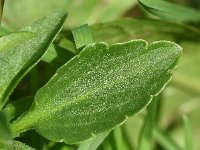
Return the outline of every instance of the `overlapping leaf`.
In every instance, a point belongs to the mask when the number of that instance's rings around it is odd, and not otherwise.
[[[54,13],[52,15],[39,20],[29,27],[24,28],[18,33],[12,33],[7,35],[0,38],[1,43],[0,50],[0,108],[2,108],[9,96],[12,91],[21,78],[38,62],[43,55],[46,50],[49,46],[54,38],[61,28],[66,16],[64,13]],[[33,35],[28,32],[35,33]],[[31,38],[26,38],[31,36]]]
[[[153,95],[158,94],[164,87],[171,77],[171,72],[174,68],[181,53],[181,48],[174,43],[165,41],[155,42],[147,46],[146,42],[142,40],[134,40],[129,42],[117,44],[110,46],[104,43],[91,44],[83,49],[80,54],[76,56],[70,61],[59,69],[57,72],[47,84],[37,92],[34,103],[28,113],[23,115],[16,121],[12,125],[12,130],[15,136],[24,131],[30,129],[35,128],[38,133],[51,140],[56,141],[63,141],[67,143],[78,143],[88,139],[102,132],[109,130],[125,121],[127,117],[141,111],[150,101]]]
[[[163,18],[167,20],[171,20],[175,22],[199,22],[200,20],[200,12],[194,9],[183,6],[182,6],[168,2],[164,0],[138,0],[146,10],[155,15]]]

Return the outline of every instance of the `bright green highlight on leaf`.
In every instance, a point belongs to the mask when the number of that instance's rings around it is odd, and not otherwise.
[[[46,85],[37,92],[33,105],[27,113],[18,118],[11,126],[14,134],[16,136],[20,133],[29,129],[36,129],[37,132],[47,138],[54,141],[63,141],[70,144],[82,142],[93,137],[98,134],[111,129],[125,121],[127,117],[140,111],[149,103],[153,96],[158,94],[170,80],[172,70],[174,69],[181,54],[181,47],[172,42],[164,41],[160,41],[147,45],[147,42],[143,40],[134,40],[128,42],[116,44],[109,46],[105,43],[97,43],[86,46],[80,53],[59,69]]]
[[[79,27],[72,30],[72,32],[76,46],[77,50],[78,49],[82,47],[86,46],[92,43],[92,38],[90,29],[88,25],[86,24],[87,25],[83,25]]]
[[[0,50],[0,105],[0,110],[3,107],[12,91],[23,76],[33,68],[41,58],[49,46],[56,35],[60,30],[67,15],[63,13],[55,13],[50,16],[41,19],[35,22],[32,26],[24,28],[18,33],[12,33],[4,36],[0,38],[1,43]],[[26,32],[30,32],[35,34],[36,36],[29,38],[31,34]]]

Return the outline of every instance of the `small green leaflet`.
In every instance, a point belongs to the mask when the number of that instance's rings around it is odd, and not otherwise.
[[[79,27],[73,29],[72,32],[76,46],[77,50],[78,49],[85,46],[90,44],[93,43],[92,38],[91,32],[90,30],[90,26],[89,28],[88,24],[84,24],[86,25],[83,25]]]
[[[148,46],[146,41],[142,40],[133,40],[128,42],[116,44],[109,46],[105,43],[97,43],[88,45],[77,55],[59,69],[46,85],[39,90],[36,94],[33,104],[28,112],[20,116],[11,126],[14,136],[18,136],[20,133],[30,129],[36,129],[37,132],[43,136],[53,141],[63,141],[69,144],[79,143],[89,139],[101,133],[109,130],[121,124],[130,116],[142,110],[151,100],[153,96],[158,94],[170,80],[172,71],[176,66],[178,60],[182,52],[181,47],[172,42],[163,41],[154,42]]]
[[[56,35],[60,30],[63,24],[66,17],[66,13],[55,13],[50,16],[48,16],[37,21],[31,26],[22,29],[17,33],[12,33],[4,36],[0,38],[1,45],[0,46],[0,103],[0,110],[4,106],[9,96],[17,84],[25,74],[31,70],[39,61],[49,46]]]

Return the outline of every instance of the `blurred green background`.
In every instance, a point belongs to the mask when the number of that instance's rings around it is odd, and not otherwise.
[[[47,0],[5,0],[4,13],[2,21],[3,26],[13,31],[30,24],[37,19],[53,12],[62,10],[68,13],[68,17],[65,24],[62,32],[55,41],[55,45],[65,50],[72,51],[74,47],[73,39],[70,30],[86,23],[90,25],[94,42],[104,41],[110,43],[122,42],[133,39],[144,39],[150,42],[157,40],[168,40],[173,41],[179,44],[183,47],[183,55],[181,59],[170,83],[156,100],[157,105],[155,120],[148,120],[148,110],[143,111],[137,115],[130,117],[126,123],[120,128],[116,128],[107,138],[99,148],[100,149],[110,150],[121,149],[125,150],[134,149],[138,149],[138,143],[142,143],[143,132],[145,131],[145,121],[151,123],[147,123],[147,130],[153,130],[154,136],[147,139],[147,143],[150,141],[152,149],[167,149],[162,142],[162,136],[168,142],[174,143],[179,149],[185,149],[185,131],[188,128],[184,128],[183,116],[187,115],[189,125],[192,131],[192,137],[191,141],[194,149],[196,150],[200,149],[200,118],[200,42],[200,27],[199,22],[178,22],[163,17],[157,13],[148,12],[135,0]],[[44,62],[39,63],[24,79],[13,93],[13,97],[21,98],[25,95],[34,95],[35,91],[40,87],[48,80],[58,67],[71,58],[73,54],[69,56],[69,53],[64,51],[64,55],[58,55],[57,62],[58,66],[50,66],[46,67]],[[30,131],[18,140],[24,141],[28,144],[38,149],[74,149],[78,146],[66,146],[61,143],[56,144],[52,142],[48,142],[38,135]],[[196,0],[168,0],[168,2],[189,8],[195,9],[200,15],[200,1]],[[182,16],[187,15],[187,12],[182,12]],[[31,140],[26,139],[31,136]],[[31,82],[34,80],[36,83]]]

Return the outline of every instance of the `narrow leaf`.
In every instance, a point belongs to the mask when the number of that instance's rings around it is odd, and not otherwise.
[[[180,148],[177,144],[168,134],[164,132],[160,129],[157,127],[153,128],[155,129],[154,132],[154,136],[156,140],[164,149],[169,150],[180,150]]]
[[[4,1],[5,0],[0,0],[0,23],[2,18],[3,13]]]
[[[12,124],[12,130],[15,136],[24,131],[30,129],[36,129],[37,132],[47,138],[54,141],[63,141],[70,144],[82,142],[95,136],[96,135],[111,129],[124,122],[128,116],[132,115],[142,110],[149,103],[153,96],[158,94],[170,80],[172,70],[174,69],[181,54],[181,47],[172,42],[163,41],[155,42],[147,46],[147,42],[143,40],[134,40],[124,43],[120,43],[109,46],[104,43],[98,43],[89,45],[84,48],[79,55],[76,56],[58,70],[57,72],[45,86],[38,91],[34,99],[34,102],[29,111]]]
[[[109,134],[111,132],[109,131],[102,133],[90,140],[83,143],[79,146],[78,150],[96,150],[99,146]]]
[[[194,9],[183,6],[182,6],[168,2],[167,2],[163,0],[138,0],[140,3],[146,10],[155,15],[165,19],[170,20],[177,22],[199,22],[200,20],[200,12]]]
[[[122,150],[124,146],[123,145],[123,138],[122,134],[121,127],[117,127],[113,130],[112,134],[113,132],[113,137],[115,148],[115,150]]]
[[[192,131],[190,130],[192,130],[187,116],[183,116],[184,129],[185,135],[185,150],[193,150],[192,141]]]
[[[0,111],[0,142],[5,142],[10,141],[12,136],[11,137],[11,133],[9,123],[7,119],[7,117],[3,111]]]
[[[21,43],[18,42],[19,38],[12,39],[16,36],[12,35],[5,35],[7,36],[1,38],[0,51],[0,105],[0,109],[3,107],[12,91],[23,76],[33,68],[41,58],[62,26],[63,23],[65,19],[66,15],[62,13],[55,13],[50,16],[41,19],[35,22],[32,26],[24,28],[20,31],[31,32],[37,35],[35,37],[25,41]]]
[[[127,19],[122,19],[111,22],[106,23],[98,24],[91,26],[91,31],[94,42],[98,42],[102,41],[110,43],[123,42],[132,39],[143,39],[149,42],[151,42],[162,39],[173,41],[179,40],[178,41],[186,40],[199,41],[200,34],[199,30],[194,30],[196,29],[189,27],[191,26],[180,25],[160,20],[146,19],[139,19],[125,18]]]
[[[157,96],[156,98],[155,96],[150,104],[147,108],[147,114],[145,118],[144,119],[143,127],[142,128],[140,133],[139,142],[138,142],[139,144],[137,149],[140,150],[148,149],[152,149],[153,136],[153,132],[155,124],[156,118],[157,109],[157,105],[159,97]]]

